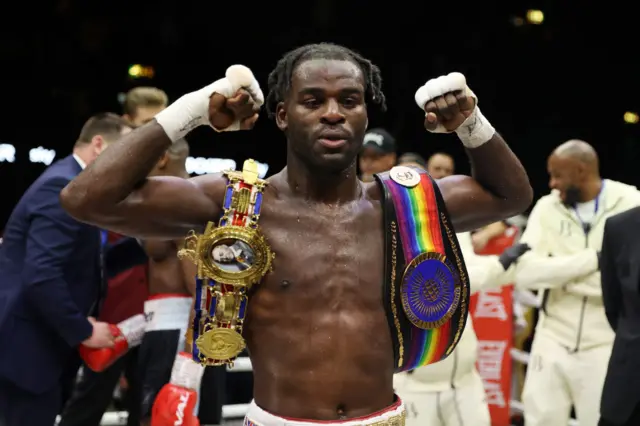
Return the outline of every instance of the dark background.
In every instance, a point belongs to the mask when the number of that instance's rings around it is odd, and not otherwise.
[[[1,94],[4,105],[0,130],[0,143],[11,143],[17,148],[16,163],[0,163],[0,177],[5,200],[0,211],[0,223],[4,223],[17,199],[46,166],[28,163],[28,149],[39,146],[56,150],[58,159],[69,153],[84,121],[94,113],[106,110],[120,112],[118,94],[138,85],[154,85],[166,90],[172,100],[222,77],[227,66],[238,62],[250,66],[266,91],[266,76],[283,53],[304,43],[326,41],[344,44],[367,56],[382,69],[389,110],[385,115],[371,110],[370,126],[386,128],[398,137],[401,152],[415,151],[427,156],[439,149],[455,155],[461,173],[469,172],[463,149],[454,136],[429,135],[422,126],[423,114],[412,100],[416,89],[429,79],[453,71],[462,71],[479,99],[482,110],[523,161],[539,197],[547,192],[546,157],[555,146],[570,138],[581,138],[595,145],[601,156],[603,176],[638,185],[640,181],[638,170],[640,126],[623,122],[624,111],[640,111],[640,96],[637,19],[631,8],[614,7],[621,3],[550,1],[473,2],[399,1],[378,3],[363,0],[237,1],[223,3],[219,1],[55,0],[47,2],[12,2],[3,8],[0,29]],[[285,161],[285,139],[265,114],[252,132],[219,135],[208,129],[199,129],[190,137],[192,156],[232,158],[240,165],[249,156],[270,165],[269,174],[281,170]],[[155,67],[153,80],[132,80],[127,75],[128,66],[138,63]],[[542,25],[521,24],[527,9],[542,9],[545,19]]]

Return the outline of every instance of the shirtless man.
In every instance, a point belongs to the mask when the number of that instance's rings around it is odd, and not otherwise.
[[[177,253],[184,239],[174,240],[147,240],[142,243],[149,258],[148,280],[149,284],[149,297],[145,304],[145,314],[147,321],[146,331],[140,348],[139,363],[140,380],[142,384],[141,407],[141,425],[146,426],[151,424],[152,410],[157,394],[170,380],[174,361],[188,355],[183,352],[191,346],[185,341],[195,287],[196,268],[191,261],[178,259]],[[198,392],[202,392],[210,403],[200,406],[198,417],[203,424],[219,424],[221,415],[221,402],[214,404],[210,402],[212,398],[220,399],[221,394],[218,390],[224,383],[224,368],[210,368],[201,370],[196,387]],[[186,141],[182,140],[171,145],[164,155],[158,162],[149,176],[169,176],[183,178],[190,178],[185,166],[189,150]]]
[[[357,179],[356,164],[368,122],[367,107],[385,105],[379,69],[366,59],[344,47],[331,44],[306,45],[285,54],[269,77],[267,109],[287,138],[287,167],[269,179],[262,202],[259,226],[276,255],[272,272],[264,277],[251,296],[244,331],[254,371],[254,397],[245,422],[266,426],[327,421],[334,424],[357,418],[348,425],[404,424],[404,408],[393,392],[394,340],[386,315],[380,284],[384,282],[384,236],[381,189],[376,183],[364,184]],[[173,142],[198,125],[210,125],[218,130],[250,129],[255,122],[262,95],[256,82],[241,85],[249,91],[237,91],[228,77],[179,99],[152,122],[138,129],[115,145],[66,187],[61,196],[63,206],[77,219],[137,237],[180,238],[193,229],[201,233],[208,222],[219,219],[228,180],[217,174],[186,180],[175,178],[147,178],[149,171]],[[457,75],[427,82],[416,94],[416,103],[426,111],[425,125],[429,131],[456,132],[468,150],[474,176],[451,176],[437,182],[455,231],[471,230],[524,211],[532,201],[532,191],[525,170],[499,134],[482,115]]]

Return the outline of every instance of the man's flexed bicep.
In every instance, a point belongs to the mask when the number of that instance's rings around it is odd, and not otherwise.
[[[152,177],[145,179],[141,185],[120,202],[97,209],[92,209],[89,215],[78,214],[73,209],[69,210],[77,219],[124,235],[140,238],[153,238],[168,239],[184,237],[190,230],[202,230],[208,221],[215,220],[219,217],[226,187],[226,179],[218,173],[189,179],[170,177]]]
[[[163,177],[152,178],[148,177],[172,145],[182,139],[193,129],[200,126],[209,126],[219,131],[247,130],[252,128],[258,117],[258,111],[265,99],[250,69],[236,64],[227,70],[226,76],[199,90],[186,94],[155,116],[154,120],[120,137],[62,191],[61,202],[67,212],[79,220],[129,236],[152,238],[171,239],[186,235],[190,230],[202,228],[208,220],[217,219],[222,201],[225,183],[220,177],[207,177],[191,180]]]

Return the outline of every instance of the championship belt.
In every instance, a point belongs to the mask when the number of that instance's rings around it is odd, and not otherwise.
[[[225,194],[222,214],[217,225],[212,222],[207,224],[204,234],[200,235],[191,232],[178,256],[192,260],[197,265],[195,308],[192,329],[192,352],[194,360],[208,366],[230,365],[245,348],[245,342],[242,336],[242,329],[247,309],[248,298],[247,294],[253,285],[259,283],[266,273],[270,272],[274,254],[259,229],[258,224],[266,181],[258,178],[257,162],[250,159],[245,161],[242,172],[232,171],[222,172],[228,181]]]
[[[397,165],[388,172],[375,175],[384,196],[385,261],[385,277],[383,287],[383,297],[388,323],[392,337],[396,372],[407,371],[437,362],[447,357],[456,346],[465,327],[469,306],[470,291],[466,269],[455,233],[451,226],[443,200],[437,185],[425,171]]]

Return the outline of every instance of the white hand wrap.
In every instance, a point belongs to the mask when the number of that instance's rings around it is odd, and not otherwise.
[[[176,357],[172,369],[170,383],[172,384],[199,392],[202,378],[205,370],[204,366],[201,365],[193,360],[189,354],[183,353],[179,353]]]
[[[464,91],[465,95],[475,98],[475,106],[471,114],[455,131],[465,147],[470,148],[477,148],[490,140],[495,133],[495,129],[482,114],[477,106],[478,102],[477,96],[472,92],[466,84],[466,78],[460,73],[454,72],[445,76],[441,76],[435,79],[430,80],[416,91],[415,100],[418,106],[423,110],[427,102],[451,92],[460,91]],[[436,129],[428,131],[435,133],[451,133],[442,124],[438,123]]]
[[[146,330],[146,320],[144,315],[138,314],[123,321],[117,324],[117,326],[120,330],[123,336],[126,338],[129,348],[135,347],[141,344],[144,335]]]
[[[197,91],[184,95],[167,108],[156,115],[155,118],[170,139],[174,142],[182,138],[196,127],[203,125],[210,125],[208,116],[209,102],[210,97],[215,93],[221,94],[227,98],[234,96],[239,89],[244,88],[249,92],[256,107],[259,108],[264,102],[264,96],[257,81],[250,69],[242,65],[233,65],[227,69],[225,77]],[[225,129],[213,129],[217,131],[234,131],[240,129],[240,122],[237,121]]]

